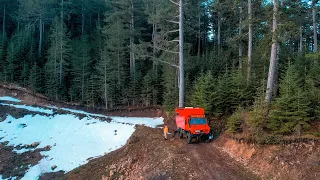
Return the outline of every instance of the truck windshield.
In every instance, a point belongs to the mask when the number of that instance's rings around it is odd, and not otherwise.
[[[191,118],[190,120],[190,124],[207,124],[207,122],[205,118]]]

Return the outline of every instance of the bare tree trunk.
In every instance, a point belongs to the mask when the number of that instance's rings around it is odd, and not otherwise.
[[[83,36],[84,33],[84,19],[85,21],[84,11],[83,0],[82,2],[82,16],[81,14],[82,18],[82,23],[81,30]]]
[[[217,37],[218,45],[218,49],[219,49],[221,42],[221,23],[220,14],[218,11],[217,15],[218,13],[218,33]],[[218,5],[219,4],[219,0],[217,0]]]
[[[108,102],[107,87],[107,80],[106,82],[107,78],[107,64],[105,61],[104,68],[105,66],[104,75],[104,89],[105,103],[105,108],[108,109]]]
[[[302,55],[303,49],[303,39],[302,30],[302,26],[300,26],[300,40],[299,49],[299,53],[301,53]]]
[[[179,107],[184,107],[184,31],[183,8],[183,0],[180,0],[179,7],[180,14],[179,25],[179,71],[180,80],[179,87]]]
[[[270,104],[272,97],[272,93],[274,85],[276,69],[277,61],[277,49],[278,45],[276,32],[277,28],[277,23],[278,5],[278,0],[274,0],[273,15],[273,28],[272,33],[273,31],[272,42],[271,53],[270,57],[270,61],[268,77],[266,94],[266,98],[265,98],[268,105],[270,105]]]
[[[242,59],[243,51],[242,42],[240,42],[239,45],[239,69],[242,69]],[[242,5],[241,3],[240,9],[240,13],[239,28],[239,35],[241,38],[242,34],[242,14],[243,12]]]
[[[5,39],[6,33],[5,27],[6,21],[6,6],[4,3],[3,16],[3,41]]]
[[[55,36],[54,51],[54,79],[56,84],[58,80],[58,74],[59,74],[57,70],[59,69],[57,69],[58,55],[58,38],[59,37]],[[56,90],[55,93],[56,93],[55,96],[56,100],[58,99],[58,95]],[[56,32],[55,33],[57,34],[58,29],[55,29]]]
[[[153,24],[153,31],[152,35],[153,47],[153,56],[152,54],[153,62],[153,68],[155,68],[156,64],[157,66],[156,57],[156,44],[157,30],[157,26],[154,22]]]
[[[38,56],[41,57],[42,53],[42,48],[43,34],[43,28],[42,23],[43,25],[42,20],[42,16],[40,13],[39,28],[39,49]]]
[[[62,70],[63,54],[63,34],[62,36],[63,30],[63,16],[64,18],[63,12],[64,0],[61,0],[61,23],[60,21],[61,25],[60,23],[61,28],[60,41],[60,66],[59,70],[60,69],[59,73],[60,73],[59,81],[60,83],[60,87],[62,83]]]
[[[133,80],[133,90],[135,96],[135,87],[136,83],[135,70],[135,62],[134,45],[134,7],[133,0],[131,0],[131,17],[130,32],[131,32],[130,39],[130,69]],[[132,104],[135,105],[135,102],[133,97]]]
[[[315,0],[313,0],[312,4],[312,8],[313,24],[314,40],[314,48],[313,52],[317,52],[318,51],[317,40],[317,34],[316,19],[316,11],[315,6],[316,6],[315,2],[316,4]]]
[[[132,76],[134,76],[134,71],[135,61],[134,63],[135,59],[133,50],[134,46],[134,11],[133,13],[134,9],[133,0],[131,0],[131,16],[130,33],[131,33],[130,36],[130,71]]]
[[[277,50],[276,61],[276,65],[275,69],[276,67],[274,78],[274,84],[272,92],[273,93],[273,97],[277,97],[278,93],[277,94],[278,90],[277,92],[279,84],[278,80],[277,82],[279,74],[278,70],[279,66],[279,59],[280,49],[280,45],[278,42],[277,46]]]
[[[200,53],[201,50],[201,4],[199,3],[198,18],[198,52],[197,54],[199,58],[200,56],[201,51]]]
[[[217,37],[218,45],[220,48],[221,40],[221,24],[220,17],[218,17],[218,36]]]
[[[251,0],[248,0],[248,12],[249,26],[248,39],[249,37],[248,44],[248,59],[247,76],[247,84],[250,84],[251,76],[252,57],[252,48],[253,38],[252,21],[252,4]]]
[[[81,99],[83,103],[84,97],[84,93],[85,79],[85,66],[86,62],[82,62],[82,77],[81,90]],[[84,56],[84,52],[82,55],[82,61],[85,59]]]

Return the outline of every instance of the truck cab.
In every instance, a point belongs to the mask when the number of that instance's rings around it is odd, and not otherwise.
[[[204,139],[210,142],[213,138],[212,133],[211,135],[210,130],[209,123],[205,116],[205,112],[203,108],[199,108],[188,107],[184,108],[177,108],[176,111],[176,123],[177,127],[176,134],[177,132],[180,138],[186,137],[187,139],[187,143],[191,143],[193,139],[198,139],[196,140]]]

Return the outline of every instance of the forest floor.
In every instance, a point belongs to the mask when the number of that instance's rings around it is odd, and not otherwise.
[[[172,133],[176,129],[175,124],[172,118],[168,118],[161,108],[156,107],[152,108],[137,108],[133,107],[128,109],[124,109],[103,113],[106,115],[152,117],[157,117],[161,116],[165,118],[165,122],[169,127],[170,134],[168,140],[164,140],[162,129],[136,125],[136,129],[124,146],[103,156],[89,160],[89,162],[65,174],[61,171],[44,174],[39,178],[43,180],[62,179],[80,180],[85,179],[101,179],[105,180],[112,179],[160,179],[232,179],[236,180],[241,179],[320,179],[320,146],[319,142],[291,144],[284,146],[260,146],[237,142],[223,136],[210,143],[202,143],[187,144],[185,139],[181,139],[177,137],[172,137]],[[42,158],[40,152],[47,149],[39,149],[23,156],[17,154],[11,153],[13,147],[6,146],[3,142],[0,146],[0,172],[7,172],[7,169],[17,169],[14,174],[22,176],[26,168],[38,162]],[[0,96],[12,96],[20,99],[29,105],[66,107],[80,109],[93,113],[102,113],[102,110],[92,111],[73,104],[66,104],[59,102],[54,102],[41,95],[34,95],[27,90],[8,85],[4,87],[0,85]],[[5,111],[10,111],[17,118],[24,115],[23,113],[31,113],[22,111],[16,112],[8,107]],[[26,166],[20,166],[22,162]]]

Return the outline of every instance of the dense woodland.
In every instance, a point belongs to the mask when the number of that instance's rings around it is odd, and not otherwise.
[[[29,88],[36,92],[45,94],[55,100],[68,101],[95,108],[110,108],[141,105],[146,106],[161,105],[170,112],[178,105],[179,83],[178,26],[176,22],[179,18],[179,7],[176,0],[0,0],[0,22],[1,26],[0,45],[0,82],[16,83]],[[275,0],[183,0],[184,35],[184,62],[185,106],[197,106],[204,107],[209,115],[218,116],[230,116],[227,126],[230,132],[241,132],[244,126],[249,128],[251,133],[257,137],[266,132],[279,135],[298,135],[311,132],[311,125],[319,123],[320,115],[320,55],[317,43],[319,15],[318,11],[319,7],[318,1],[305,0],[301,1]],[[244,112],[250,115],[244,120]]]

